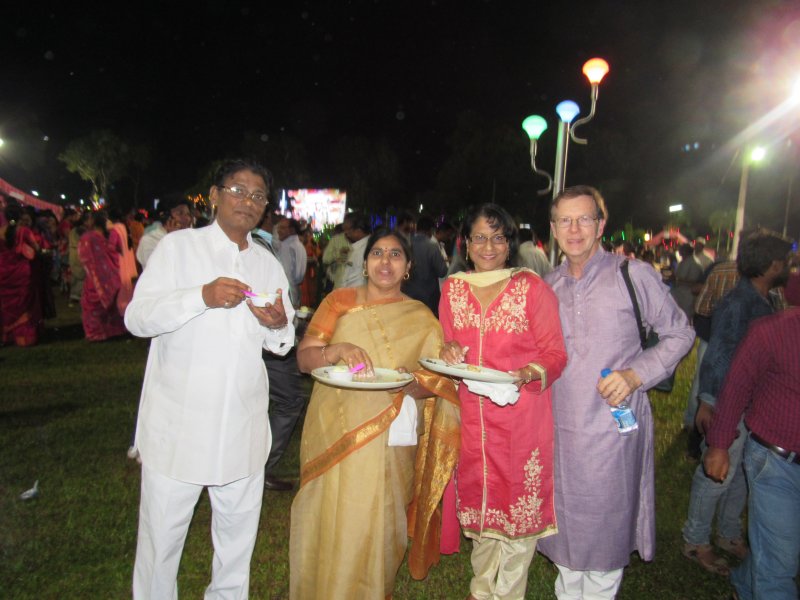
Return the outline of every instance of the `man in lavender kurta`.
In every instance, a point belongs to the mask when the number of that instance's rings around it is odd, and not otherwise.
[[[633,259],[628,265],[644,325],[659,333],[659,344],[643,352],[631,299],[619,267],[627,258],[605,252],[599,245],[608,214],[601,194],[590,186],[577,186],[565,190],[552,202],[551,227],[566,260],[545,278],[559,299],[559,310],[568,356],[567,367],[552,387],[555,430],[555,507],[559,534],[540,540],[538,549],[555,563],[560,571],[554,588],[559,599],[615,598],[631,553],[636,550],[645,561],[653,559],[655,535],[653,418],[645,390],[664,379],[691,348],[695,336],[684,312],[677,306],[659,276],[649,265]],[[628,401],[638,421],[638,429],[625,436],[619,434],[608,406]],[[613,370],[605,379],[600,377],[601,369]]]

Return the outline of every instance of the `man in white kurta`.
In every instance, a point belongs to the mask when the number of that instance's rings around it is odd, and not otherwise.
[[[210,195],[218,210],[217,219],[208,227],[175,232],[160,241],[137,285],[126,315],[126,327],[137,336],[152,337],[139,409],[136,442],[142,461],[142,486],[137,549],[133,588],[135,598],[176,598],[178,564],[195,505],[203,489],[207,486],[212,507],[212,538],[215,549],[211,580],[205,598],[244,598],[248,597],[250,560],[255,541],[263,491],[264,466],[271,446],[268,416],[268,376],[261,356],[262,348],[284,355],[294,343],[293,312],[288,297],[288,283],[280,263],[264,248],[253,243],[249,231],[257,223],[266,202],[268,173],[263,168],[238,161],[223,165]],[[245,300],[244,291],[283,293],[273,306],[258,309]]]

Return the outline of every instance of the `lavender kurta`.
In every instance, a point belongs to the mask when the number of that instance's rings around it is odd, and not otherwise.
[[[659,334],[660,342],[654,347],[642,352],[631,300],[619,269],[624,258],[599,249],[586,263],[580,280],[570,276],[566,262],[546,277],[560,301],[559,311],[568,355],[568,364],[561,377],[552,387],[555,429],[555,500],[558,534],[539,541],[538,549],[555,563],[576,570],[614,570],[627,566],[631,552],[637,551],[644,560],[652,560],[654,554],[655,530],[653,422],[648,398],[644,391],[665,377],[691,348],[695,335],[685,315],[677,306],[655,270],[643,262],[631,261],[629,268],[644,322]],[[640,428],[628,436],[619,435],[607,405],[596,389],[602,368],[617,370],[632,368],[644,384],[629,398]]]

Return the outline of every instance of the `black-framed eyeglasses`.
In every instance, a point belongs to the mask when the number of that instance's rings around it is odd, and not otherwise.
[[[491,241],[492,244],[498,246],[506,245],[509,242],[506,236],[502,234],[496,234],[492,236],[485,236],[481,234],[476,234],[468,237],[468,239],[472,244],[477,246],[484,245],[488,242]]]
[[[265,206],[269,200],[266,194],[260,191],[249,192],[245,187],[235,186],[217,186],[221,189],[227,192],[239,201],[243,201],[246,199],[250,199],[255,204],[259,206]]]
[[[583,215],[576,218],[566,216],[557,218],[552,221],[558,229],[566,229],[571,227],[573,222],[577,223],[578,226],[584,228],[588,228],[598,221],[598,217],[593,217],[589,215]]]

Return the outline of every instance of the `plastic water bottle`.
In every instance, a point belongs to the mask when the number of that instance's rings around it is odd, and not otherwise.
[[[618,405],[609,407],[612,417],[613,417],[620,435],[627,435],[639,428],[634,414],[627,402],[623,402]],[[601,377],[606,378],[613,370],[606,368],[601,371]]]

